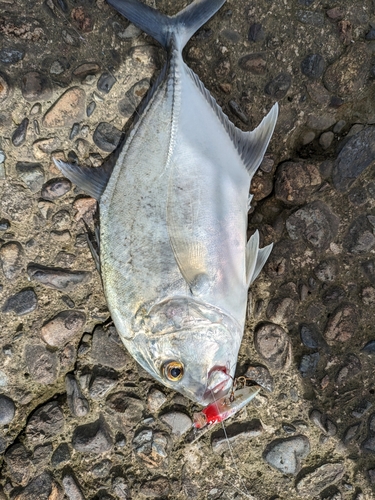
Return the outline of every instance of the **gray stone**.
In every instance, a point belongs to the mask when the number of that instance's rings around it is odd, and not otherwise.
[[[41,337],[49,346],[56,347],[63,347],[68,342],[70,342],[76,339],[82,335],[84,326],[86,322],[86,316],[82,311],[72,310],[68,310],[61,312],[42,326],[41,333]]]
[[[36,446],[33,453],[33,465],[38,468],[45,466],[47,462],[48,462],[53,450],[52,445],[51,443],[46,443],[48,444]]]
[[[113,394],[109,395],[106,401],[106,406],[115,412],[121,414],[124,424],[132,426],[138,423],[141,419],[143,414],[144,406],[142,401],[130,396],[124,391],[120,391]]]
[[[0,425],[6,425],[10,423],[13,419],[15,414],[15,407],[14,403],[12,399],[4,395],[0,395]]]
[[[328,206],[319,200],[306,205],[291,215],[286,222],[286,227],[289,235],[292,240],[304,239],[310,245],[318,250],[322,250],[326,249],[336,236],[338,229],[339,222],[337,216],[331,212]]]
[[[42,188],[41,193],[42,198],[49,201],[53,201],[60,198],[70,191],[72,187],[71,182],[67,179],[63,178],[61,179],[52,179],[45,184]]]
[[[53,467],[56,467],[60,465],[69,461],[71,456],[70,450],[68,444],[66,443],[60,443],[56,449],[53,453],[51,459],[51,463]]]
[[[147,397],[147,406],[150,412],[152,413],[156,413],[163,405],[167,400],[167,398],[163,392],[157,389],[151,389]]]
[[[79,417],[84,417],[89,411],[89,404],[87,400],[84,396],[73,374],[67,374],[65,378],[65,382],[67,397],[67,402],[72,415]]]
[[[66,495],[69,500],[85,500],[85,498],[78,483],[74,477],[71,473],[66,473],[68,474],[65,474],[62,480],[63,487]]]
[[[356,308],[353,304],[342,304],[337,307],[329,318],[324,333],[324,337],[331,346],[336,342],[345,342],[354,336],[358,326],[358,314]]]
[[[28,101],[47,100],[52,97],[52,87],[48,77],[36,71],[25,73],[22,79],[21,89],[23,97]]]
[[[95,400],[103,399],[117,383],[118,378],[118,374],[114,370],[102,369],[94,367],[92,376],[90,381],[89,390],[90,397]]]
[[[185,434],[188,430],[192,428],[192,420],[184,413],[176,411],[171,411],[161,416],[160,419],[170,427],[172,434],[179,436]]]
[[[24,51],[10,48],[4,48],[0,50],[0,62],[4,64],[9,65],[15,64],[24,58]]]
[[[311,25],[316,27],[320,27],[324,25],[324,14],[320,12],[316,12],[304,10],[301,10],[297,11],[296,16],[299,21],[304,24]]]
[[[319,54],[310,54],[304,58],[301,64],[301,69],[303,74],[312,79],[318,79],[323,75],[325,67],[325,62],[323,57]]]
[[[109,475],[110,470],[113,464],[112,463],[109,459],[105,459],[94,465],[91,469],[91,473],[93,477],[97,478],[101,478],[108,477]]]
[[[129,489],[125,479],[120,476],[118,476],[113,479],[112,484],[112,488],[114,492],[120,500],[128,500],[129,496]]]
[[[320,357],[319,353],[313,353],[311,354],[307,354],[303,356],[302,356],[299,367],[299,370],[303,378],[304,377],[311,377],[315,374],[318,364]]]
[[[278,324],[288,320],[293,317],[296,305],[294,300],[288,297],[282,298],[277,298],[270,300],[266,312],[267,319],[274,323]]]
[[[337,432],[337,427],[335,423],[327,417],[327,415],[323,414],[318,410],[315,409],[310,412],[309,418],[325,435],[330,436],[334,436]]]
[[[93,335],[91,354],[91,359],[96,363],[116,369],[121,369],[125,367],[128,360],[128,357],[121,340],[114,326],[112,326],[105,329],[101,326],[95,328]]]
[[[260,42],[264,40],[265,38],[265,32],[261,24],[259,23],[252,23],[249,29],[248,36],[248,40],[254,42]]]
[[[288,335],[282,327],[271,323],[262,323],[255,328],[254,339],[255,348],[261,357],[266,361],[268,365],[275,369],[285,369],[290,365],[292,356],[291,347],[291,343]]]
[[[301,469],[301,461],[310,453],[310,444],[308,438],[302,435],[299,435],[284,439],[278,439],[271,442],[267,447],[263,454],[263,457],[267,463],[283,474],[287,474],[296,475]]]
[[[109,73],[103,73],[100,77],[98,81],[97,86],[98,90],[99,90],[104,93],[107,94],[109,93],[113,86],[117,81],[113,74]]]
[[[374,247],[375,243],[375,236],[373,233],[373,227],[366,216],[367,215],[361,215],[353,221],[350,226],[345,236],[344,241],[344,245],[348,252],[355,254],[367,253]]]
[[[26,426],[25,434],[28,440],[34,445],[42,442],[45,440],[54,438],[64,430],[64,416],[62,411],[57,402],[53,401],[45,404],[33,412]]]
[[[25,183],[32,193],[35,193],[41,189],[44,182],[44,171],[42,166],[40,163],[20,162],[16,162],[16,170],[17,174],[21,180]]]
[[[58,360],[57,353],[49,351],[44,345],[36,344],[30,344],[25,346],[25,359],[28,370],[33,380],[45,385],[53,384],[57,378],[58,374]]]
[[[328,131],[321,134],[321,135],[319,139],[319,143],[322,147],[324,149],[328,149],[332,144],[334,138],[334,134],[332,131]]]
[[[26,270],[31,278],[48,287],[60,290],[69,291],[73,290],[75,286],[86,283],[91,279],[91,273],[84,271],[72,271],[64,269],[48,267],[35,264],[30,264]]]
[[[5,276],[8,280],[15,280],[22,274],[24,267],[23,259],[24,255],[22,247],[18,242],[8,242],[3,245],[0,249],[0,260],[3,272]]]
[[[361,363],[357,356],[353,354],[349,354],[347,357],[343,366],[341,366],[336,377],[336,383],[339,387],[345,385],[348,380],[352,380],[362,369]]]
[[[48,472],[44,472],[31,480],[27,485],[17,496],[17,500],[50,500],[54,495],[56,499],[57,487],[55,482],[54,484],[51,477]]]
[[[150,468],[158,468],[167,462],[168,454],[168,439],[163,433],[155,432],[150,429],[143,429],[135,435],[132,444],[137,457],[145,463]]]
[[[12,142],[15,147],[19,147],[20,146],[24,143],[26,139],[26,135],[29,123],[29,119],[25,117],[15,130],[12,135]]]
[[[133,114],[150,87],[150,80],[146,78],[138,82],[133,85],[126,93],[124,98],[119,101],[118,108],[120,113],[126,118],[130,118]]]
[[[342,192],[348,191],[350,187],[359,175],[375,160],[375,127],[372,126],[367,128],[350,138],[340,152],[335,162],[332,177],[335,188]]]
[[[28,482],[32,475],[33,471],[32,465],[29,454],[25,448],[22,444],[18,443],[8,448],[4,455],[4,459],[8,467],[8,471],[13,480],[18,484],[24,485]]]
[[[84,453],[103,453],[112,449],[113,441],[108,427],[102,416],[99,419],[93,422],[79,426],[73,431],[72,444],[75,450]]]
[[[109,152],[113,152],[119,144],[122,134],[120,130],[115,127],[111,124],[106,122],[100,122],[96,128],[93,135],[93,141],[98,147],[104,151]]]
[[[300,328],[300,334],[302,343],[307,347],[311,349],[316,349],[321,348],[327,346],[321,334],[318,330],[315,324],[302,324]]]
[[[292,81],[291,76],[287,73],[281,73],[274,78],[274,79],[267,83],[265,89],[265,93],[276,99],[281,99],[285,96],[291,85]]]
[[[297,482],[296,487],[297,490],[300,495],[306,495],[310,497],[317,495],[322,491],[332,484],[336,484],[341,480],[345,473],[345,469],[343,463],[327,463],[308,473],[301,479]]]
[[[153,479],[149,480],[142,485],[140,489],[141,494],[147,498],[166,498],[169,496],[170,486],[167,478],[163,477]]]
[[[344,444],[348,444],[350,443],[358,437],[359,432],[361,425],[362,424],[358,423],[350,426],[346,429],[343,439]]]
[[[22,316],[28,314],[32,312],[37,308],[38,302],[37,297],[33,289],[27,288],[15,294],[8,298],[3,306],[2,311],[5,313],[14,312],[18,316]]]
[[[314,270],[315,275],[321,282],[327,283],[335,280],[338,272],[338,264],[336,260],[332,259],[328,259],[319,263],[317,267]]]
[[[244,376],[259,385],[263,388],[270,392],[273,392],[274,386],[273,376],[269,373],[268,369],[262,366],[249,366],[245,372]]]

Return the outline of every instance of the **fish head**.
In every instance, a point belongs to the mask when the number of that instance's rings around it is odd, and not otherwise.
[[[238,328],[231,332],[227,325],[204,322],[195,327],[167,333],[148,335],[142,334],[137,336],[132,342],[132,354],[135,358],[153,377],[166,386],[179,392],[191,400],[203,406],[207,405],[213,401],[222,397],[229,392],[232,386],[242,334],[239,334]]]

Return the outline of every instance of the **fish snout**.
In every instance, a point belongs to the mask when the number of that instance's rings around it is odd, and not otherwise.
[[[204,399],[211,402],[220,398],[224,396],[231,388],[233,383],[233,379],[225,366],[216,366],[211,369],[208,375],[207,384],[206,390],[204,394]]]

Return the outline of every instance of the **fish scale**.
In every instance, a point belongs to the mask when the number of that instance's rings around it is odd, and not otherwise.
[[[273,246],[260,249],[258,231],[247,241],[246,233],[251,179],[261,162],[275,127],[278,111],[277,103],[253,132],[242,132],[231,123],[195,73],[183,62],[182,49],[190,38],[223,4],[226,0],[196,0],[174,16],[166,16],[137,0],[107,0],[115,9],[154,38],[168,51],[168,61],[147,96],[131,129],[112,162],[105,162],[102,168],[93,169],[57,161],[57,165],[64,174],[100,203],[100,260],[102,281],[111,316],[126,347],[139,364],[160,382],[204,406],[216,401],[223,401],[231,389],[244,327],[249,286],[259,274]],[[252,399],[246,390],[242,398],[235,398],[228,415],[236,412],[242,403]]]

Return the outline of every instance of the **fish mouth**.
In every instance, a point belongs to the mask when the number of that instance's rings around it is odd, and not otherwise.
[[[208,374],[207,384],[206,389],[203,395],[203,399],[202,404],[206,405],[224,396],[228,393],[231,388],[233,384],[233,378],[228,371],[227,367],[223,366],[214,366]]]

